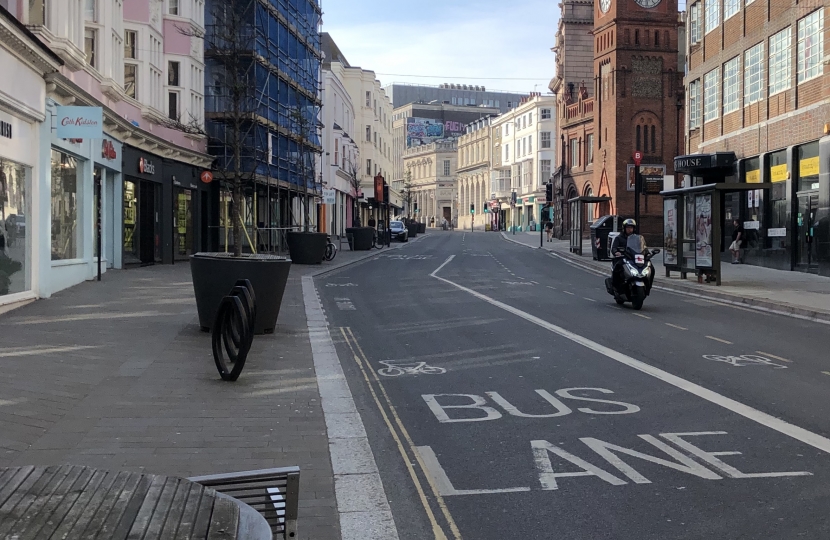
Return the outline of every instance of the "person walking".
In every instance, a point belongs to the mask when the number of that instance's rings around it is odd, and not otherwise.
[[[732,242],[729,249],[732,254],[732,264],[742,264],[741,251],[745,246],[746,242],[746,233],[744,228],[740,221],[736,219],[733,223],[734,228],[732,234]]]
[[[551,221],[547,221],[546,223],[545,221],[545,229],[547,238],[547,242],[552,242],[553,234],[553,224]]]

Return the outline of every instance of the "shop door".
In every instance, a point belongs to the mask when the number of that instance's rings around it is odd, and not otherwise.
[[[178,188],[174,188],[173,229],[174,260],[188,260],[193,251],[193,210],[192,191],[188,189]]]
[[[138,232],[138,254],[141,265],[152,264],[158,259],[157,255],[159,251],[157,244],[159,243],[157,237],[158,222],[156,194],[156,187],[155,183],[143,181],[139,183],[138,212],[139,214],[137,226]]]
[[[138,187],[141,183],[130,181],[123,181],[123,261],[124,265],[137,264],[141,262],[140,256],[139,197],[139,191]]]
[[[796,243],[797,247],[796,262],[796,270],[811,273],[818,273],[818,264],[816,252],[815,233],[815,227],[816,215],[818,207],[818,191],[802,192],[798,194],[798,208],[796,216],[796,227],[798,238]]]

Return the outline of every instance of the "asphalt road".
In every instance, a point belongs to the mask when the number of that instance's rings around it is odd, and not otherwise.
[[[372,446],[401,538],[530,539],[830,539],[830,385],[828,326],[655,291],[640,312],[617,306],[604,290],[602,278],[571,266],[550,255],[507,242],[495,233],[440,232],[316,280],[336,346]]]

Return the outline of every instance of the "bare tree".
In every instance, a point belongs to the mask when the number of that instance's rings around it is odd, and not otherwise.
[[[309,184],[316,186],[317,182],[316,160],[309,148],[312,144],[311,136],[312,130],[317,128],[311,123],[316,119],[316,115],[311,115],[298,106],[291,110],[290,116],[299,134],[298,151],[293,160],[295,164],[301,184],[303,219],[302,226],[304,232],[309,232],[311,217],[311,199],[309,195]],[[299,102],[299,95],[297,101]]]
[[[401,195],[406,204],[407,210],[407,218],[411,220],[412,206],[413,193],[412,174],[411,169],[407,169],[407,170],[404,174]]]
[[[358,199],[361,192],[361,184],[359,176],[359,169],[356,161],[349,161],[348,168],[349,180],[353,193],[353,208],[352,227],[360,227],[361,225],[359,214],[359,206]]]

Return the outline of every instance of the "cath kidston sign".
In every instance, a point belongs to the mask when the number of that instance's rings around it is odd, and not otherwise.
[[[61,139],[103,139],[103,113],[101,107],[70,106],[57,106],[57,117],[56,136]]]

